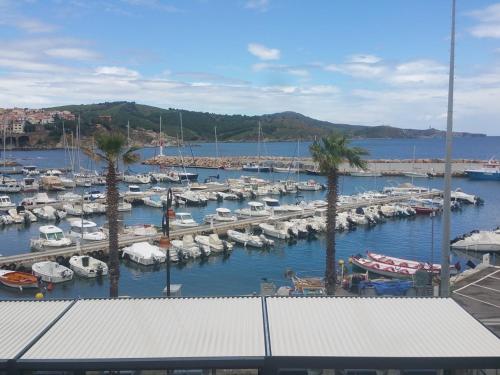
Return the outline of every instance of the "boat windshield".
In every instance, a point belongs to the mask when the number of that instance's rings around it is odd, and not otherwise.
[[[277,201],[266,201],[267,206],[272,207],[276,207],[280,206],[280,203]]]
[[[47,233],[46,236],[47,240],[60,240],[64,238],[64,236],[62,232],[56,232],[52,233]]]
[[[264,207],[262,206],[251,206],[251,210],[254,211],[260,211],[264,210]]]
[[[218,214],[219,216],[224,217],[229,217],[230,215],[230,213],[228,212],[223,212],[219,211]]]

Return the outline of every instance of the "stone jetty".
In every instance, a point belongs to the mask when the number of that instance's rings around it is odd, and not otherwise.
[[[315,164],[311,158],[303,158],[297,159],[290,157],[277,156],[262,158],[247,156],[205,157],[186,157],[183,161],[185,167],[193,167],[197,168],[239,170],[247,163],[259,163],[266,166],[283,167],[287,167],[292,163],[298,163],[300,167],[301,171],[312,170],[316,168]],[[409,172],[428,173],[437,176],[443,176],[445,163],[443,159],[377,159],[375,160],[368,160],[368,168],[367,170],[389,176],[394,176],[403,175]],[[458,159],[453,160],[452,169],[454,177],[460,177],[465,176],[465,170],[470,169],[479,168],[487,161],[483,160]],[[163,167],[175,167],[183,165],[178,157],[172,156],[157,156],[143,161],[143,164],[150,165],[157,165]],[[351,173],[358,171],[354,168],[350,167],[348,163],[343,163],[340,169],[341,174],[349,175]]]

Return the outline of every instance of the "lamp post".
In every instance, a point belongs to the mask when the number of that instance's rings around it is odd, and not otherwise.
[[[171,266],[170,257],[170,246],[171,246],[169,234],[169,224],[170,216],[172,211],[171,208],[173,195],[170,187],[167,193],[167,202],[163,204],[162,230],[162,236],[160,239],[160,247],[166,249],[166,294],[169,298],[171,294],[170,286],[171,286],[170,278],[171,280],[170,269],[170,264]]]

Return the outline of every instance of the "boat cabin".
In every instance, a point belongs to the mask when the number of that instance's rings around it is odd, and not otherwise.
[[[254,201],[248,203],[248,204],[250,208],[250,211],[255,212],[260,212],[265,211],[265,209],[264,204],[263,204],[259,202],[252,202]]]
[[[231,217],[231,210],[226,208],[224,208],[220,207],[222,208],[217,208],[216,211],[217,215],[221,217]]]
[[[56,226],[50,225],[46,226],[41,226],[39,229],[39,233],[40,231],[39,237],[40,239],[52,241],[52,240],[57,241],[62,239],[65,238],[64,234],[62,230]]]
[[[97,224],[91,221],[79,219],[75,219],[70,221],[71,231],[77,233],[93,233],[101,231],[98,229]]]
[[[142,191],[141,191],[139,186],[135,185],[129,185],[128,193],[136,194],[137,193],[142,193]]]
[[[192,221],[194,221],[192,217],[191,213],[177,213],[175,214],[176,220],[177,220],[181,222]]]
[[[37,170],[37,166],[29,165],[31,166],[25,166],[22,168],[22,172],[25,174],[31,175],[35,174],[39,174],[39,171]]]
[[[280,207],[280,203],[277,199],[271,198],[263,198],[262,201],[266,204],[264,205],[270,208]]]

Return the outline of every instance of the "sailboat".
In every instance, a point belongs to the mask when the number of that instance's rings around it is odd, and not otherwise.
[[[258,159],[257,163],[248,163],[243,165],[242,169],[243,171],[254,172],[271,172],[271,168],[266,166],[262,166],[260,163],[260,152],[261,132],[261,124],[259,120],[258,133]]]
[[[406,172],[403,174],[407,177],[416,178],[428,178],[429,176],[429,174],[415,171],[415,158],[416,146],[414,146],[413,149],[413,156],[412,171]]]
[[[198,173],[194,173],[188,172],[186,170],[184,161],[181,149],[184,145],[183,131],[182,112],[179,112],[180,120],[180,126],[181,140],[177,139],[178,147],[178,149],[183,170],[179,172],[177,172],[179,178],[181,182],[184,181],[196,181],[198,178]]]

